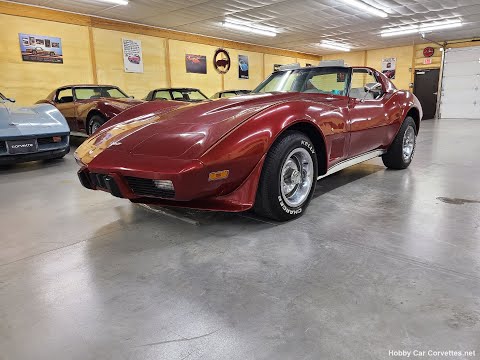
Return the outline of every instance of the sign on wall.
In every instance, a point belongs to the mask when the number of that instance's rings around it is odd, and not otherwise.
[[[124,71],[130,73],[143,73],[144,71],[143,57],[141,41],[140,40],[122,39],[122,43],[124,62]]]
[[[207,74],[207,71],[206,56],[202,55],[185,54],[186,68],[186,72],[189,73]]]
[[[38,35],[19,33],[20,48],[23,61],[53,63],[63,63],[63,55],[61,38]]]
[[[387,78],[391,79],[395,79],[396,69],[396,58],[384,58],[382,61],[382,72]]]
[[[229,54],[225,49],[220,48],[216,50],[214,55],[213,60],[214,67],[218,73],[222,74],[226,74],[229,70],[230,69],[231,61]]]
[[[249,79],[249,65],[248,56],[244,55],[240,55],[238,56],[239,68],[239,79]]]

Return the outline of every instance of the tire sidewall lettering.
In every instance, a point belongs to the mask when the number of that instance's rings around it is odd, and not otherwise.
[[[279,194],[278,198],[281,209],[290,215],[297,215],[301,214],[303,210],[301,206],[300,208],[294,210],[290,209],[284,202],[281,196]]]

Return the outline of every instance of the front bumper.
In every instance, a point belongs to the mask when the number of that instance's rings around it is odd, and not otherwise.
[[[167,206],[191,208],[205,210],[238,212],[250,209],[254,203],[259,179],[264,160],[264,156],[243,182],[232,187],[232,184],[226,184],[204,183],[209,174],[200,161],[191,161],[191,166],[175,172],[157,173],[148,174],[134,170],[114,168],[107,170],[84,165],[78,172],[78,176],[81,183],[87,189],[106,191],[116,197],[129,199],[133,202]],[[154,188],[153,179],[171,180],[175,186],[175,191],[163,191],[163,193],[151,193]]]
[[[45,151],[38,152],[26,154],[6,155],[0,156],[0,165],[5,165],[25,162],[43,160],[58,158],[62,157],[69,153],[70,149],[70,146],[60,149]]]

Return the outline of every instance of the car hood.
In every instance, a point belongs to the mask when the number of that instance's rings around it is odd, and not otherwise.
[[[70,131],[65,119],[61,113],[53,106],[48,104],[40,104],[29,107],[18,107],[4,103],[0,103],[0,137],[10,137],[23,136],[38,135],[56,133],[64,133]]]
[[[135,156],[153,156],[184,159],[197,159],[225,135],[255,114],[271,106],[288,101],[301,99],[301,95],[292,93],[279,93],[275,94],[262,94],[248,95],[190,104],[182,104],[159,113],[151,112],[151,102],[135,107],[137,117],[116,124],[113,118],[114,125],[104,128],[82,145],[77,151],[77,155],[84,163],[88,163],[97,155],[105,150],[127,152]]]
[[[144,102],[143,100],[134,99],[130,98],[100,98],[99,100],[103,102],[106,105],[110,105],[122,110],[125,110],[133,106],[140,104]]]

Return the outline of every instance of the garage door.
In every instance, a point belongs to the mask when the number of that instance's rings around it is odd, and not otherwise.
[[[440,110],[440,118],[457,118],[480,119],[480,47],[468,47],[470,48],[452,49],[447,50],[445,54],[444,73],[443,75]]]

